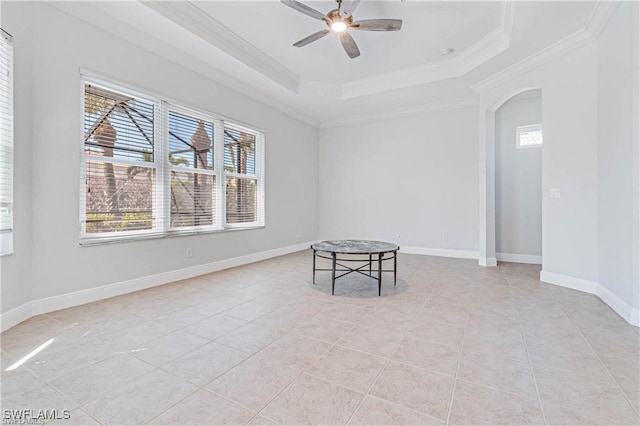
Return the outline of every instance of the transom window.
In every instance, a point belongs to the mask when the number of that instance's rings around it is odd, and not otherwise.
[[[516,128],[517,138],[517,148],[526,148],[537,147],[542,146],[543,140],[542,124],[540,124],[533,125],[519,126]]]
[[[81,242],[216,231],[264,226],[264,190],[263,167],[264,134],[259,131],[139,93],[84,78],[84,127],[81,208]]]

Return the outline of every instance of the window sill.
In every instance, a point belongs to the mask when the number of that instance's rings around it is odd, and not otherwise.
[[[80,239],[79,244],[82,247],[100,245],[131,242],[147,240],[160,239],[189,236],[224,233],[248,230],[264,229],[266,225],[253,225],[251,226],[236,226],[218,230],[178,231],[173,231],[166,233],[143,234],[122,236],[106,237],[99,238],[85,237]]]

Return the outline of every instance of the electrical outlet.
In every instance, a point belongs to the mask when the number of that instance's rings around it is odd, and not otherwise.
[[[193,256],[193,252],[192,248],[187,248],[186,251],[186,256],[187,258],[191,258]]]

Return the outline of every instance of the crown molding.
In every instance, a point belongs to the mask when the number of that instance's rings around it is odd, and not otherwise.
[[[461,98],[435,103],[413,107],[391,110],[383,112],[363,115],[353,116],[344,120],[326,121],[319,124],[321,129],[340,127],[377,121],[395,119],[409,117],[429,113],[446,111],[467,108],[475,106],[477,102],[476,97],[471,97]]]
[[[92,24],[105,31],[153,53],[171,62],[184,67],[200,75],[209,80],[215,81],[290,117],[319,129],[320,121],[301,113],[296,109],[285,103],[277,100],[273,97],[223,71],[208,63],[202,61],[189,53],[181,52],[176,56],[175,48],[165,42],[139,30],[133,27],[126,22],[107,14],[101,9],[97,9],[93,2],[82,2],[48,1],[48,5],[62,12]]]
[[[590,43],[594,40],[588,32],[582,29],[563,39],[545,48],[485,79],[470,87],[477,93],[480,93],[493,88],[528,71],[578,48]]]
[[[602,32],[618,5],[619,0],[604,1],[600,0],[596,4],[590,15],[585,28],[594,39],[597,39]]]
[[[586,24],[583,28],[564,38],[485,79],[470,87],[477,93],[480,93],[493,88],[501,84],[505,81],[512,79],[541,65],[565,54],[588,44],[596,40],[606,25],[618,5],[618,0],[610,1],[604,1],[600,0],[595,5]]]
[[[338,99],[349,99],[428,83],[462,76],[495,56],[509,47],[515,0],[504,0],[500,2],[499,26],[457,56],[440,60],[436,62],[367,78],[350,81],[343,84],[334,84],[305,80],[258,49],[188,0],[181,1],[142,1],[146,6],[211,44],[285,88],[294,93]]]
[[[367,78],[347,82],[342,85],[342,99],[346,99],[375,94],[382,92],[416,86],[433,82],[462,76],[510,47],[511,32],[513,20],[514,0],[503,0],[501,4],[499,22],[499,26],[478,41],[455,57],[442,60],[435,63],[423,65]]]
[[[300,82],[300,77],[290,70],[282,65],[242,38],[191,2],[185,1],[142,1],[143,4],[168,19],[172,21],[225,52],[226,53],[292,92],[297,93]]]

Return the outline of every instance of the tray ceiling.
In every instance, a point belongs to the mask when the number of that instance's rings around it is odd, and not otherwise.
[[[350,31],[360,48],[362,55],[354,60],[349,59],[341,47],[337,36],[333,34],[303,48],[292,47],[293,43],[312,33],[327,28],[324,23],[297,12],[279,2],[195,2],[194,6],[223,24],[230,30],[296,74],[302,79],[330,84],[339,84],[436,62],[443,60],[440,51],[446,48],[454,48],[453,58],[498,27],[500,20],[500,3],[496,2],[362,2],[354,14],[355,19],[395,18],[404,19],[402,30],[397,32],[376,32]],[[324,13],[336,8],[336,1],[317,1],[305,3]]]
[[[528,57],[572,38],[588,40],[594,38],[590,27],[603,26],[616,4],[609,2],[560,2],[504,0],[500,2],[362,1],[356,12],[356,19],[399,18],[405,20],[399,33],[352,32],[363,53],[358,59],[350,60],[334,37],[327,37],[303,48],[292,47],[294,42],[322,28],[323,23],[296,12],[276,0],[248,1],[178,1],[51,2],[50,5],[127,39],[136,44],[316,126],[336,125],[390,115],[467,105],[475,99],[472,86],[521,62]],[[332,1],[304,2],[325,13],[334,5]],[[454,54],[443,58],[439,52],[444,48],[455,48]]]

